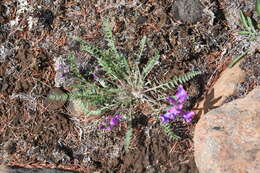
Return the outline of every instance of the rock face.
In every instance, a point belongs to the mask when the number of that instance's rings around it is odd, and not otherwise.
[[[260,173],[260,98],[260,86],[252,91],[244,98],[235,100],[209,112],[203,116],[201,118],[196,127],[194,139],[195,151],[195,160],[200,173]]]

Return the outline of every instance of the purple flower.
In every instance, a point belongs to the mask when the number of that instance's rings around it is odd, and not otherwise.
[[[108,128],[104,125],[100,125],[99,128],[99,129],[104,130],[102,129],[106,129]]]
[[[99,75],[97,73],[93,73],[92,75],[94,79],[99,78]]]
[[[174,109],[172,108],[170,109],[166,112],[166,113],[161,115],[160,117],[163,123],[168,123],[170,119],[171,120],[175,120],[176,118],[176,116],[178,112],[174,107]]]
[[[187,122],[191,122],[193,117],[195,114],[193,111],[186,111],[188,112],[184,112],[182,115],[182,118]]]
[[[188,95],[186,91],[184,89],[182,85],[179,85],[178,88],[176,95],[175,95],[179,103],[184,103],[187,99]]]
[[[113,127],[118,125],[122,117],[121,115],[116,115],[113,117],[109,116],[107,120],[104,122],[106,123],[100,126],[99,125],[99,129],[111,130]]]
[[[184,103],[187,99],[188,95],[186,91],[184,89],[182,85],[179,85],[177,90],[177,94],[176,92],[175,96],[171,97],[168,97],[168,102],[169,100],[170,104],[174,105],[178,103]]]
[[[172,106],[169,110],[166,111],[172,114],[177,115],[181,113],[182,112],[183,104],[180,104]]]
[[[176,105],[178,102],[175,96],[170,96],[172,97],[167,97],[167,101],[172,105]]]
[[[56,68],[58,72],[56,73],[58,74],[57,77],[60,78],[64,78],[66,74],[68,74],[70,71],[70,66],[63,64],[58,64],[60,65],[56,65]]]
[[[168,113],[163,114],[163,116],[169,119],[174,120],[176,119],[176,114],[170,112],[166,112]]]
[[[117,126],[118,125],[120,120],[122,116],[121,115],[117,115],[113,117],[110,119],[110,126]]]
[[[70,71],[70,66],[64,66],[63,69],[64,73],[69,73]]]
[[[70,70],[70,66],[63,64],[58,64],[56,67],[57,70],[60,70],[66,72],[64,73],[68,73]]]
[[[62,78],[66,75],[64,73],[58,73],[58,78]]]
[[[182,104],[178,104],[180,105],[173,106],[169,109],[168,109],[166,113],[160,116],[161,119],[163,123],[168,123],[170,119],[171,120],[175,120],[177,115],[181,113],[182,113],[182,109],[183,105]]]
[[[176,116],[181,116],[186,122],[190,122],[192,121],[192,117],[196,114],[195,113],[191,111],[185,112],[183,110],[183,105],[186,100],[187,100],[188,96],[188,94],[184,89],[182,85],[179,85],[178,88],[177,93],[173,96],[167,98],[168,102],[173,106],[169,109],[168,109],[166,113],[160,116],[161,119],[163,123],[167,123],[171,120],[175,120],[176,118]]]
[[[188,96],[187,92],[185,91],[182,85],[179,85],[178,87],[177,94],[176,92],[175,96],[173,96],[167,97],[168,102],[172,105],[181,104],[182,104],[187,100]]]
[[[166,114],[164,114],[160,116],[162,122],[164,123],[168,123],[170,119],[168,118]]]

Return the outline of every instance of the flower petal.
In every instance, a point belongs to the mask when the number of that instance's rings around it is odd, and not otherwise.
[[[104,130],[111,130],[113,127],[118,125],[120,120],[122,117],[121,115],[118,115],[114,116],[109,116],[105,119],[107,120],[103,122],[105,123],[101,125],[97,128],[99,129]]]
[[[180,85],[178,86],[178,90],[176,94],[177,95],[175,95],[179,103],[183,103],[187,100],[188,94],[184,89],[182,85]]]
[[[164,115],[166,114],[164,114],[160,116],[160,118],[163,124],[164,123],[168,123],[170,119],[166,116]]]
[[[121,118],[121,115],[117,115],[113,117],[110,119],[110,126],[113,126],[111,127],[118,125]]]
[[[193,117],[195,114],[193,111],[188,111],[184,113],[183,113],[182,117],[185,121],[190,122],[191,122]]]
[[[176,115],[178,114],[174,114],[172,113],[168,112],[163,115],[169,119],[174,120],[176,119]]]
[[[166,111],[172,114],[177,115],[181,113],[182,113],[182,111],[183,105],[181,104],[171,107],[169,110]]]
[[[107,129],[108,128],[104,125],[100,125],[98,128],[98,129],[103,130]]]
[[[177,101],[174,95],[173,97],[169,96],[171,97],[167,97],[167,100],[170,104],[175,105],[177,104]]]

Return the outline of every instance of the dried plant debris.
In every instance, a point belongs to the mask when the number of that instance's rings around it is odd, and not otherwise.
[[[133,134],[128,153],[124,150],[124,138],[126,130],[126,120],[114,131],[101,131],[96,128],[106,119],[97,117],[90,119],[83,117],[73,117],[68,102],[62,102],[56,107],[46,102],[46,98],[56,85],[66,92],[67,86],[76,79],[72,76],[68,75],[66,58],[73,52],[77,58],[77,66],[81,74],[86,78],[91,78],[90,71],[95,70],[96,60],[87,53],[80,50],[79,43],[74,38],[78,37],[90,44],[101,49],[108,49],[102,30],[102,23],[108,16],[111,20],[112,31],[117,41],[115,46],[125,57],[139,49],[139,44],[145,34],[150,48],[145,49],[142,56],[140,67],[144,67],[153,55],[151,48],[156,48],[161,56],[159,65],[146,77],[150,80],[159,79],[165,81],[193,70],[203,72],[199,79],[195,79],[184,85],[185,90],[192,95],[187,101],[187,107],[192,108],[196,101],[217,78],[225,66],[230,56],[243,52],[248,47],[246,43],[236,47],[232,38],[233,31],[228,28],[224,17],[220,15],[225,4],[213,1],[209,4],[197,1],[147,0],[133,0],[129,1],[119,0],[114,1],[90,0],[86,1],[42,0],[8,0],[1,1],[0,10],[0,135],[0,163],[11,165],[40,163],[50,167],[58,167],[64,165],[74,168],[91,169],[91,171],[112,172],[171,172],[196,173],[197,171],[193,158],[192,137],[194,124],[182,124],[177,122],[172,124],[177,135],[182,136],[183,140],[176,142],[167,138],[160,129],[157,121],[144,114],[146,107],[140,108],[141,115],[147,118],[138,119],[132,124],[133,130],[128,134]],[[250,58],[243,68],[250,73],[243,94],[259,84],[258,62],[259,58],[259,52]],[[191,3],[189,11],[179,10],[175,17],[176,10]],[[176,90],[167,90],[168,94],[174,95]],[[64,80],[56,80],[59,75],[63,75]],[[249,11],[243,8],[244,13]]]
[[[41,22],[44,26],[45,27],[49,27],[47,28],[52,29],[52,26],[51,25],[53,24],[54,16],[53,12],[51,10],[47,9],[40,9],[37,13],[37,15],[36,16],[38,17],[40,24]]]

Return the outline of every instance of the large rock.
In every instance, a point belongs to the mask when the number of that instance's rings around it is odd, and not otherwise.
[[[236,100],[226,104],[219,108],[213,110],[202,116],[196,127],[194,139],[195,151],[195,160],[200,173],[260,173],[260,86],[252,91],[244,98]]]

